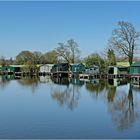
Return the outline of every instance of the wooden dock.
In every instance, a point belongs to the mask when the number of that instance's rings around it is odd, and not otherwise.
[[[115,75],[113,74],[94,74],[78,73],[73,73],[69,71],[56,71],[52,73],[51,72],[49,73],[31,72],[33,73],[29,72],[12,72],[8,73],[10,72],[0,73],[3,75],[8,75],[23,76],[31,76],[29,75],[33,76],[31,75],[36,76],[44,76],[49,75],[53,77],[62,78],[72,78],[87,79],[107,79],[122,78],[137,79],[138,79],[138,76],[140,81],[140,75],[136,75],[122,74]]]
[[[119,74],[115,75],[111,74],[107,74],[107,79],[122,78],[130,78],[132,76],[128,74]]]

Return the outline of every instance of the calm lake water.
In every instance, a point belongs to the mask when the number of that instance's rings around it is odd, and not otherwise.
[[[0,138],[15,138],[13,139],[20,138],[33,138],[31,139],[52,138],[56,139],[59,138],[65,138],[69,139],[74,138],[87,138],[85,139],[92,138],[130,138],[140,138],[140,89],[138,88],[131,87],[129,83],[124,82],[120,82],[116,79],[108,81],[98,80],[86,81],[82,80],[70,79],[72,80],[64,79],[50,79],[49,77],[31,78],[14,79],[13,77],[0,77]]]

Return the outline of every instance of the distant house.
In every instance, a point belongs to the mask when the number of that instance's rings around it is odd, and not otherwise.
[[[115,75],[125,75],[129,74],[129,70],[130,66],[128,62],[116,62],[118,63],[114,66],[109,66],[108,69],[108,74]]]
[[[12,74],[17,72],[21,72],[21,67],[22,69],[23,65],[10,65],[8,66],[2,66],[1,68],[1,72],[5,74]]]
[[[140,76],[140,61],[133,63],[130,67],[130,72],[129,72],[131,76],[136,76],[134,75],[139,76]]]
[[[63,72],[69,72],[69,64],[67,63],[61,63],[53,65],[51,71],[52,73]]]
[[[70,70],[70,65],[67,63],[58,63],[60,64],[56,64],[52,67],[51,72],[53,77],[54,76],[55,78],[55,76],[60,77],[69,77],[69,72],[70,72],[69,68]]]
[[[42,74],[50,74],[51,72],[51,70],[54,65],[52,64],[43,64],[45,65],[41,65],[40,68],[39,72]]]
[[[93,67],[87,68],[85,69],[85,73],[88,74],[92,75],[99,74],[99,67],[95,65],[91,66]]]
[[[128,67],[116,66],[109,66],[108,74],[117,75],[123,74],[122,75],[130,73],[129,72],[129,68]]]
[[[139,61],[137,62],[136,62],[132,64],[131,64],[130,68],[130,72],[129,73],[131,77],[131,82],[133,85],[134,86],[140,86],[140,61]]]
[[[74,73],[78,73],[78,74],[86,72],[85,71],[85,65],[81,63],[77,63],[79,64],[71,64],[70,69],[71,72]]]

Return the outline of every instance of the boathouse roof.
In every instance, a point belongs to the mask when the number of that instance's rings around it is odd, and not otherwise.
[[[75,64],[71,64],[71,66],[82,66],[80,65],[84,66],[86,66],[82,63],[73,63]]]
[[[129,67],[130,66],[129,62],[118,62],[116,63],[117,67]]]
[[[127,68],[131,66],[130,65],[129,62],[117,62],[116,65],[112,66],[108,66],[111,67],[123,68]]]
[[[135,66],[139,67],[138,66],[140,67],[140,61],[138,61],[136,62],[132,64],[131,63],[131,67],[135,67]]]
[[[47,66],[51,67],[55,65],[53,64],[40,64],[39,67]]]
[[[25,67],[25,65],[8,65],[11,67]]]

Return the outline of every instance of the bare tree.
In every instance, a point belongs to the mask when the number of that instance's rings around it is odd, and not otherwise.
[[[59,57],[61,57],[68,63],[70,63],[70,54],[67,48],[64,43],[58,43],[60,47],[57,48],[56,51]]]
[[[137,46],[136,42],[137,42],[140,36],[140,33],[136,31],[136,30],[133,25],[134,24],[132,24],[128,22],[121,21],[119,22],[118,23],[118,28],[117,28],[113,30],[111,39],[109,41],[109,46],[114,48],[119,54],[125,55],[128,59],[130,64],[132,64],[134,55],[136,51]]]
[[[59,57],[63,58],[67,63],[73,63],[77,62],[78,58],[79,60],[80,55],[80,51],[78,47],[78,44],[72,39],[71,39],[67,41],[67,44],[61,43],[59,43],[58,42],[59,46],[56,50],[57,53]]]
[[[74,63],[78,60],[80,51],[78,47],[78,44],[72,39],[71,39],[67,41],[68,46],[67,47],[69,48],[70,54],[70,58],[72,63]]]

